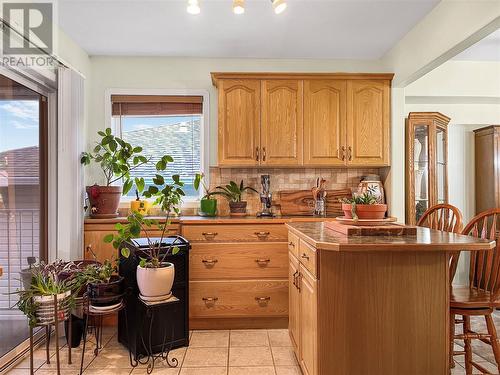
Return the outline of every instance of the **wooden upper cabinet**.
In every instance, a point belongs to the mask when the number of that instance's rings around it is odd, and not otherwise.
[[[256,80],[246,80],[232,79],[230,80],[221,80],[219,87],[219,110],[218,125],[219,139],[218,154],[219,164],[223,165],[254,166],[259,165],[258,156],[258,150],[260,138],[260,81]]]
[[[218,166],[303,166],[334,167],[338,166],[369,167],[390,166],[390,95],[392,74],[333,73],[212,73],[212,80],[219,90],[219,131]]]
[[[352,80],[347,82],[347,164],[352,166],[383,165],[389,165],[390,151],[390,80]]]
[[[303,82],[299,80],[263,80],[262,85],[261,151],[261,165],[277,165],[281,166],[298,165],[302,164],[303,102]]]
[[[346,140],[346,94],[347,82],[344,80],[306,80],[304,83],[304,165],[323,165],[327,166],[344,165],[345,148]]]

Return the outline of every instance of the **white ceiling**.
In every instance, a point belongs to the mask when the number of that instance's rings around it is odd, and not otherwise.
[[[499,29],[481,40],[467,49],[453,58],[455,60],[480,61],[500,61],[500,29]]]
[[[63,30],[91,55],[176,56],[244,58],[306,58],[329,59],[379,59],[433,8],[440,0],[287,0],[288,8],[280,16],[273,13],[270,0],[246,0],[246,11],[244,15],[232,14],[231,0],[201,0],[201,14],[194,16],[186,13],[186,0],[59,0],[58,10],[59,24]]]

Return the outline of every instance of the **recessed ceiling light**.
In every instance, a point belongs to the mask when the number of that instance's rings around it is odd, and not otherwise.
[[[187,12],[190,14],[191,14],[195,15],[200,13],[201,9],[200,10],[199,0],[188,0]]]
[[[273,7],[276,14],[280,14],[281,13],[286,9],[287,5],[285,0],[271,0],[272,4]]]
[[[233,0],[233,12],[236,14],[243,14],[245,11],[244,4],[244,0]]]

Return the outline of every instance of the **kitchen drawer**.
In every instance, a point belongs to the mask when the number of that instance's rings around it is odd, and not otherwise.
[[[186,225],[182,226],[182,232],[184,237],[191,242],[253,242],[257,241],[262,242],[268,241],[277,242],[287,242],[287,229],[284,224],[222,224],[213,224],[211,225]]]
[[[190,280],[196,280],[231,279],[241,279],[286,278],[288,266],[288,253],[286,243],[277,243],[267,242],[265,243],[234,243],[230,244],[224,243],[217,244],[209,243],[194,243],[190,252]]]
[[[289,231],[288,234],[288,250],[296,257],[298,257],[299,249],[299,237],[293,233]]]
[[[316,268],[317,260],[317,256],[316,249],[302,240],[301,240],[299,244],[299,259],[301,264],[310,272],[317,278],[317,266]]]
[[[288,279],[281,280],[223,281],[191,281],[189,293],[190,305],[190,318],[259,317],[275,317],[288,315]]]

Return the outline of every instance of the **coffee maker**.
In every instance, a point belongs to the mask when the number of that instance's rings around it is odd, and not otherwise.
[[[270,175],[261,175],[261,179],[262,191],[260,194],[260,199],[262,206],[262,211],[257,213],[257,217],[273,217],[274,215],[271,210],[272,200],[272,194],[270,190]]]

